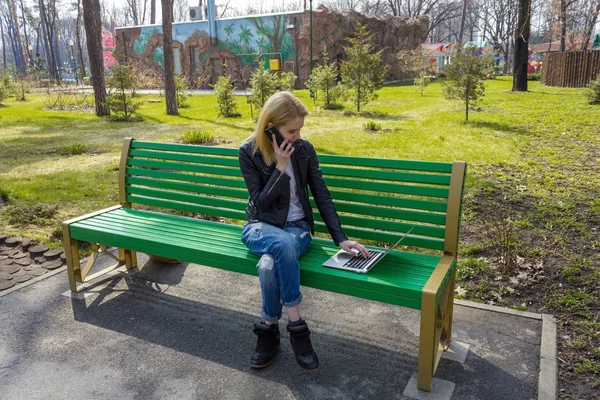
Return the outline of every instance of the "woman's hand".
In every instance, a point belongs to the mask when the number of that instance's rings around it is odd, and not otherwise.
[[[282,142],[281,146],[278,145],[276,140],[275,135],[272,135],[272,143],[275,153],[276,164],[276,168],[282,173],[284,173],[286,168],[290,161],[291,156],[295,149],[290,142],[286,139]]]
[[[369,257],[371,255],[370,254],[369,250],[362,245],[356,241],[350,240],[345,240],[347,241],[340,242],[339,245],[342,249],[351,254],[356,255],[357,251],[361,256],[365,257]]]

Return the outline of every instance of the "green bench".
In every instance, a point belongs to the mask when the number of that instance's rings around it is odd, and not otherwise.
[[[466,169],[465,162],[449,163],[322,155],[318,159],[347,236],[381,244],[395,242],[399,235],[414,226],[413,232],[403,240],[406,250],[394,250],[368,274],[360,274],[322,267],[322,262],[339,250],[329,238],[314,237],[309,250],[300,260],[302,285],[324,290],[421,310],[418,380],[418,388],[429,392],[434,373],[441,355],[450,342],[452,323],[454,284],[463,187]],[[63,225],[64,245],[71,291],[78,292],[78,284],[90,279],[88,273],[99,254],[109,246],[119,248],[118,262],[129,269],[137,266],[136,251],[256,276],[257,257],[248,251],[240,239],[248,194],[239,170],[237,149],[147,142],[126,139],[122,151],[119,182],[120,205],[66,221]],[[92,254],[85,266],[81,267],[78,252],[78,241],[92,243]],[[317,232],[328,232],[313,202]],[[181,211],[202,215],[205,220],[183,216]],[[237,224],[205,219],[209,216],[224,221],[236,220]]]

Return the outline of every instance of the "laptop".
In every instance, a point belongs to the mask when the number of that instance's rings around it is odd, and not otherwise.
[[[323,266],[333,268],[356,272],[357,273],[366,273],[372,269],[376,264],[400,244],[400,242],[415,228],[413,226],[399,238],[397,242],[386,250],[373,250],[369,249],[370,253],[369,258],[351,254],[342,249],[322,264]]]

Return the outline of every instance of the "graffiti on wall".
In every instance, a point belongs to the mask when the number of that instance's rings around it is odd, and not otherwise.
[[[213,83],[222,72],[223,62],[226,62],[229,74],[244,68],[253,68],[257,66],[256,61],[258,54],[264,66],[268,65],[268,58],[278,58],[282,66],[288,61],[295,62],[296,49],[294,45],[293,29],[289,29],[289,16],[285,14],[256,17],[215,20],[216,38],[210,38],[208,21],[177,23],[173,24],[173,51],[175,59],[175,73],[191,77],[207,72]],[[144,26],[129,28],[119,28],[116,42],[127,43],[124,54],[129,58],[133,58],[148,67],[160,70],[164,69],[164,56],[162,32],[162,26]]]

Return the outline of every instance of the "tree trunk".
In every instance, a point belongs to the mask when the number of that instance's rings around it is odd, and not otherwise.
[[[20,1],[21,8],[23,27],[24,36],[25,42],[25,46],[24,51],[27,55],[27,65],[31,64],[32,55],[29,49],[30,44],[29,39],[27,33],[27,28],[24,12],[23,0]]]
[[[101,116],[110,115],[110,110],[107,104],[104,77],[103,50],[102,52],[100,5],[99,0],[83,0],[82,4],[83,6],[84,24],[87,37],[87,46],[90,63],[90,69],[92,76],[92,83],[94,91],[95,107],[97,116]]]
[[[156,20],[156,0],[151,0],[150,20],[150,24],[155,24]]]
[[[3,63],[3,68],[6,64],[6,46],[4,36],[4,27],[1,17],[0,20],[0,34],[2,46],[2,53],[3,59],[2,57]]]
[[[163,40],[164,68],[165,97],[166,101],[166,111],[168,115],[178,115],[177,97],[175,83],[173,43],[172,32],[173,6],[173,0],[162,0],[162,18]]]
[[[515,32],[514,61],[513,82],[512,91],[527,91],[528,87],[527,78],[527,72],[529,52],[528,46],[529,42],[530,34],[531,0],[519,0],[518,17],[517,28]]]
[[[559,50],[560,52],[564,52],[566,48],[566,15],[567,7],[566,0],[560,0],[560,25],[561,23],[560,32],[560,43]]]
[[[468,0],[463,0],[463,4],[459,34],[457,40],[458,47],[458,51],[462,51],[462,41],[464,30],[466,15],[467,10]]]
[[[23,45],[20,33],[18,19],[17,15],[16,4],[12,1],[7,3],[10,9],[9,11],[11,14],[14,26],[14,31],[15,37],[12,39],[15,41],[16,45],[15,51],[17,52],[18,58],[19,61],[17,65],[20,73],[22,75],[26,73],[26,59],[25,54],[23,50]]]
[[[55,80],[58,85],[60,82],[60,77],[57,64],[54,50],[53,45],[53,37],[52,30],[49,23],[48,18],[48,12],[43,0],[39,0],[40,18],[42,22],[42,26],[44,34],[44,38],[46,47],[46,59],[48,63],[51,75]]]
[[[82,82],[84,77],[86,76],[86,71],[83,56],[81,41],[81,35],[80,26],[82,17],[81,10],[81,0],[78,0],[77,5],[77,13],[76,36],[77,44],[78,48],[79,58]]]

